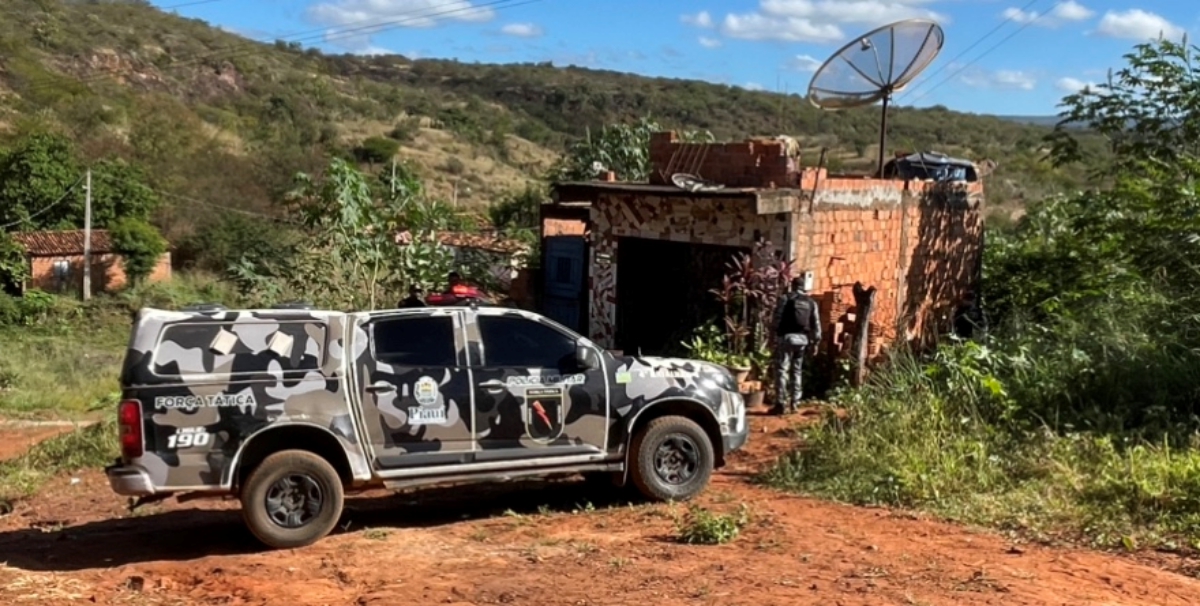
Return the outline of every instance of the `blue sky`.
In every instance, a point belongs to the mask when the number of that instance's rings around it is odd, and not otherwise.
[[[945,31],[945,45],[928,70],[896,98],[898,105],[940,105],[974,113],[1040,115],[1053,114],[1061,97],[1086,83],[1102,80],[1107,69],[1121,67],[1123,53],[1163,32],[1176,40],[1186,32],[1200,32],[1200,4],[1182,0],[741,0],[610,0],[597,3],[575,0],[153,0],[155,4],[265,42],[280,38],[332,52],[397,53],[416,58],[433,57],[492,63],[544,61],[661,76],[698,79],[746,87],[795,92],[805,90],[818,64],[852,37],[900,18],[922,17],[935,19]]]

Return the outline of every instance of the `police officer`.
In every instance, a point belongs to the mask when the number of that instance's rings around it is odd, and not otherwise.
[[[409,292],[408,297],[399,302],[398,308],[408,308],[425,307],[426,303],[421,298],[421,289],[418,285],[414,284],[409,286]]]
[[[774,311],[774,325],[776,338],[776,394],[774,411],[777,415],[795,411],[802,396],[802,365],[809,346],[818,344],[821,338],[821,332],[819,312],[815,300],[808,295],[800,278],[794,278],[791,282],[789,291],[781,297]],[[791,391],[788,392],[789,375]]]

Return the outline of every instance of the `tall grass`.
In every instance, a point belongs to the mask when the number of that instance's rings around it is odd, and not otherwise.
[[[922,509],[955,520],[1024,531],[1035,537],[1057,537],[1102,546],[1200,549],[1200,443],[1194,412],[1200,354],[1151,339],[1134,309],[1100,307],[1106,311],[1123,311],[1123,325],[1111,324],[1098,317],[1041,325],[1009,326],[998,336],[979,342],[950,342],[925,360],[900,351],[861,390],[839,393],[835,399],[850,411],[846,421],[833,417],[806,432],[803,446],[763,474],[762,481],[778,487],[848,502]]]
[[[79,418],[93,411],[111,409],[119,396],[118,378],[133,314],[143,306],[174,308],[197,302],[237,303],[237,296],[231,288],[207,275],[182,273],[169,282],[147,284],[114,294],[99,296],[85,304],[71,298],[37,293],[18,299],[7,297],[0,299],[0,310],[7,310],[0,328],[0,417],[15,419]]]

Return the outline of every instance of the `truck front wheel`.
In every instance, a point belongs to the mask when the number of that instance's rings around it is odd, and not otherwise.
[[[706,432],[696,422],[681,416],[664,416],[651,421],[635,434],[630,450],[630,473],[632,482],[642,494],[651,499],[663,501],[685,501],[694,497],[707,486],[714,467],[714,448]]]
[[[302,450],[285,450],[268,455],[249,475],[241,491],[242,516],[247,526],[257,539],[269,547],[278,549],[295,548],[311,545],[330,533],[336,525],[342,512],[344,493],[340,477],[331,464],[318,455]]]

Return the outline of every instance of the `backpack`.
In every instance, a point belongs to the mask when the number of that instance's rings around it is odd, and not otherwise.
[[[784,332],[794,332],[808,335],[808,329],[811,321],[814,302],[811,298],[801,295],[791,295],[788,299],[784,312],[784,319],[781,328]]]

